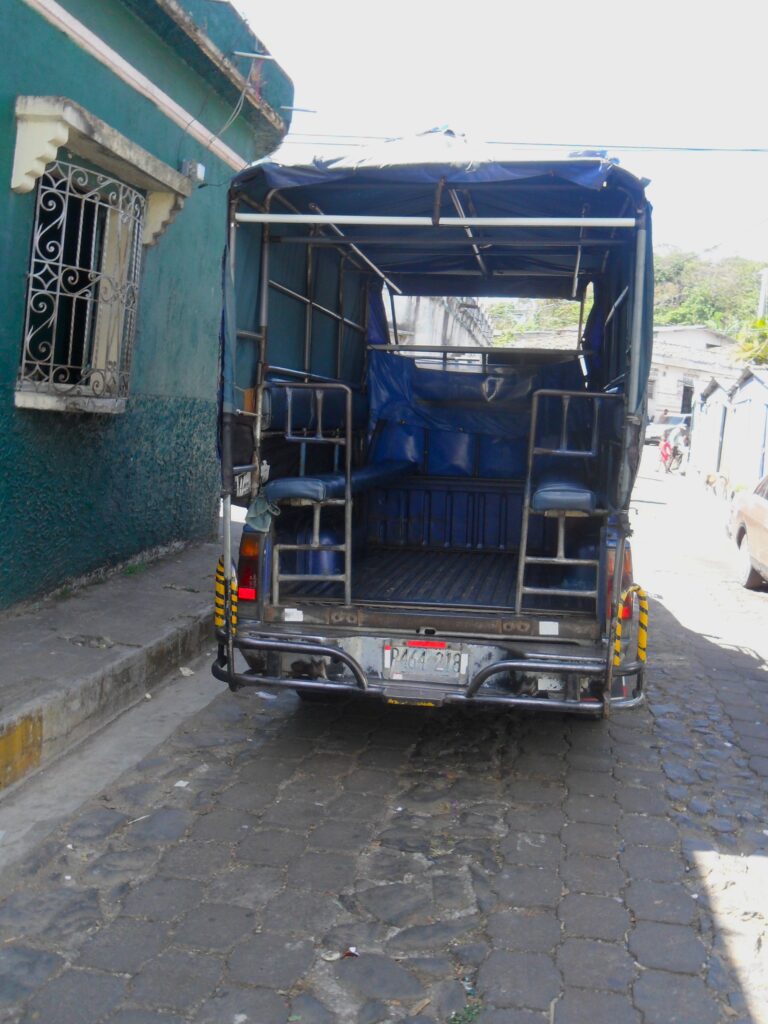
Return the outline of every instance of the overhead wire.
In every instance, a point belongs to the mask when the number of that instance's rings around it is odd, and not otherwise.
[[[550,142],[515,140],[487,139],[484,144],[525,148],[544,148],[646,152],[748,154],[768,154],[768,147],[762,146],[728,147],[724,146],[679,146],[644,144],[623,144],[568,142]],[[283,141],[296,143],[300,140],[313,140],[324,145],[339,145],[346,144],[358,146],[363,145],[367,142],[384,142],[397,140],[399,136],[345,134],[332,132],[293,132]],[[311,141],[302,144],[311,144]]]

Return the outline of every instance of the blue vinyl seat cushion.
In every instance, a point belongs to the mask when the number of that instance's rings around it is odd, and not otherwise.
[[[345,475],[341,472],[314,475],[312,476],[279,478],[269,481],[264,488],[264,494],[267,500],[273,502],[290,499],[304,499],[318,501],[344,497],[345,487]],[[377,486],[384,485],[415,469],[414,463],[403,460],[389,460],[368,464],[352,471],[351,484],[353,493]]]
[[[531,502],[532,509],[537,512],[556,511],[568,511],[593,512],[597,507],[597,497],[594,491],[588,488],[585,484],[565,479],[547,479],[540,482],[534,491]]]

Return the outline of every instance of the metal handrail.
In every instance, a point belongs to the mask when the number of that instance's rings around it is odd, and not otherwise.
[[[499,661],[487,666],[476,673],[466,690],[466,694],[468,698],[474,695],[491,676],[504,672],[517,671],[556,673],[569,673],[587,676],[598,677],[605,675],[606,665],[597,662],[593,665],[571,665],[566,662],[558,663],[547,660],[539,662],[533,659],[519,658]]]
[[[368,689],[368,680],[360,664],[350,655],[345,652],[342,648],[313,642],[278,640],[267,638],[252,639],[245,637],[237,638],[237,649],[244,650],[304,654],[310,656],[329,657],[339,660],[348,667],[355,679],[358,688],[364,691]]]
[[[527,557],[527,549],[530,515],[536,513],[532,506],[532,490],[535,458],[546,455],[567,459],[575,458],[596,460],[600,454],[599,424],[601,403],[618,401],[625,406],[624,394],[556,389],[540,389],[533,393],[528,455],[528,467],[524,494],[515,609],[517,614],[521,614],[524,595],[578,596],[597,600],[600,591],[597,585],[591,590],[531,587],[525,585],[525,566],[534,564],[565,565],[594,565],[596,576],[599,568],[599,560],[565,558],[565,521],[568,515],[568,510],[541,513],[557,516],[557,552],[553,558]],[[536,443],[541,399],[560,398],[562,417],[557,448]],[[594,406],[589,448],[573,448],[568,422],[571,401],[588,401]],[[598,508],[582,514],[605,518],[608,514],[608,509]]]
[[[313,511],[312,541],[309,550],[324,551],[344,551],[344,574],[314,574],[314,578],[344,583],[344,605],[351,605],[352,493],[351,481],[352,459],[352,390],[350,386],[341,382],[321,381],[280,381],[268,380],[261,386],[286,390],[286,418],[284,436],[287,441],[301,444],[327,444],[344,447],[344,545],[325,545],[320,542],[320,512],[324,505],[339,504],[338,500],[312,501]],[[323,397],[326,391],[341,391],[345,397],[345,413],[344,436],[326,437],[323,428]],[[314,398],[316,413],[315,431],[313,435],[293,433],[293,392],[298,390],[310,391]],[[304,546],[275,544],[273,550],[273,602],[279,604],[279,583],[297,578],[289,574],[281,574],[279,570],[280,553],[284,550],[302,550]],[[303,476],[304,462],[302,447],[301,470]],[[338,465],[335,453],[334,466]]]
[[[213,675],[236,689],[241,686],[266,685],[311,689],[323,692],[362,692],[386,696],[386,683],[382,680],[369,680],[361,665],[341,648],[312,641],[296,641],[271,638],[238,638],[235,645],[241,650],[303,654],[308,656],[327,657],[341,661],[350,671],[354,679],[354,684],[344,680],[273,676],[252,671],[236,672],[221,651],[213,667]],[[592,660],[579,657],[565,658],[556,664],[545,655],[538,659],[524,657],[499,661],[484,667],[475,674],[466,689],[446,692],[442,698],[445,703],[491,703],[514,707],[524,707],[540,711],[566,711],[584,714],[599,714],[605,705],[603,701],[588,702],[565,699],[543,699],[526,696],[484,691],[480,693],[483,684],[493,675],[509,671],[535,671],[569,673],[597,678],[605,673],[605,665],[596,659]]]

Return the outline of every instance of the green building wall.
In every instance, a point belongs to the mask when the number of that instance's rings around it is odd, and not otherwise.
[[[225,240],[227,184],[234,171],[176,126],[162,112],[52,26],[22,0],[4,0],[0,7],[0,38],[13,41],[0,65],[0,456],[0,608],[44,594],[72,578],[121,561],[154,546],[209,537],[214,530],[218,483],[216,436],[217,337],[220,312],[220,260]],[[117,415],[59,413],[14,408],[14,391],[21,353],[27,273],[36,194],[17,195],[9,188],[16,133],[14,106],[17,95],[61,96],[74,101],[176,170],[186,158],[206,165],[206,186],[195,190],[153,247],[144,247],[137,325],[127,411]],[[64,0],[63,6],[214,132],[230,115],[233,104],[118,0]],[[261,133],[240,117],[222,139],[248,161],[263,155],[280,140],[268,124]],[[273,64],[271,88],[290,105],[291,83]],[[254,45],[243,24],[243,49]]]

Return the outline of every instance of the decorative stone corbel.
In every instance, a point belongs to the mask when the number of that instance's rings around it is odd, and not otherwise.
[[[47,165],[56,159],[58,148],[67,144],[70,134],[69,126],[61,117],[44,113],[25,112],[17,114],[17,137],[11,184],[12,190],[20,194],[27,193],[33,190],[37,181],[43,174]]]
[[[162,233],[174,219],[176,215],[183,206],[184,198],[175,193],[156,191],[152,191],[147,194],[146,206],[142,242],[146,246],[153,246]]]
[[[144,245],[153,246],[182,207],[186,197],[192,194],[194,184],[190,179],[158,159],[77,104],[63,97],[18,96],[16,102],[17,135],[11,186],[18,194],[32,191],[48,165],[57,159],[58,149],[63,146],[98,167],[144,192],[146,196],[146,215],[142,241]]]

